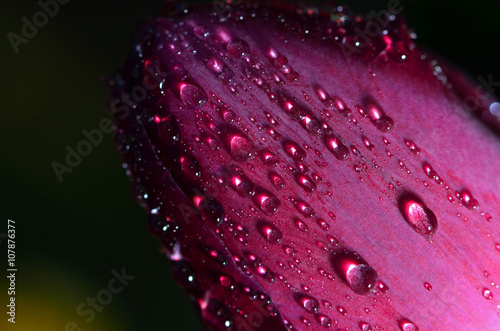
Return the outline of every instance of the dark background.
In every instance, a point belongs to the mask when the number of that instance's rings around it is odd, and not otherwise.
[[[131,197],[129,183],[121,166],[121,161],[113,147],[111,134],[106,135],[103,142],[70,174],[65,174],[60,184],[50,166],[53,161],[64,163],[67,145],[74,147],[83,139],[82,130],[97,128],[101,119],[108,117],[105,107],[107,92],[100,82],[99,76],[116,72],[131,48],[134,32],[139,23],[159,13],[160,0],[127,1],[113,0],[102,2],[73,0],[61,6],[58,14],[15,54],[6,36],[8,32],[20,33],[23,15],[30,19],[40,8],[35,1],[1,2],[0,7],[1,30],[0,93],[0,233],[6,233],[8,218],[15,220],[17,227],[17,324],[8,326],[8,330],[63,331],[68,321],[76,321],[83,330],[199,330],[200,324],[190,309],[181,291],[172,281],[167,263],[156,242],[146,231],[144,213]],[[436,51],[471,73],[472,77],[492,75],[494,81],[500,81],[499,46],[499,32],[500,2],[483,0],[469,1],[400,0],[409,26],[416,29],[418,43]],[[107,287],[113,269],[120,270],[125,267],[128,274],[137,277],[120,293],[87,325],[74,309],[88,297]],[[345,1],[356,12],[364,13],[386,9],[388,1]],[[5,238],[0,245],[0,307],[7,304],[5,273],[6,249]],[[0,308],[0,326],[6,324],[5,308]]]

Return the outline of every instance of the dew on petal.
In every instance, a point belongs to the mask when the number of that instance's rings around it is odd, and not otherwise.
[[[319,309],[319,301],[310,295],[302,293],[298,293],[294,295],[296,302],[304,309],[308,312],[310,313],[314,313],[318,311]]]
[[[430,241],[437,230],[438,223],[435,215],[419,198],[412,194],[408,193],[400,197],[399,204],[400,210],[406,219],[408,223],[414,230],[416,232]]]
[[[276,244],[280,242],[282,238],[282,233],[278,228],[268,221],[261,220],[257,222],[257,228],[259,232],[265,240],[272,244]]]
[[[376,287],[378,279],[377,272],[362,258],[356,252],[344,249],[342,251],[336,252],[332,255],[332,260],[333,268],[337,273],[355,293],[362,295],[366,295],[373,291]]]
[[[180,98],[184,104],[190,107],[200,107],[204,105],[207,101],[207,97],[204,91],[194,85],[186,83],[180,83],[179,88]]]

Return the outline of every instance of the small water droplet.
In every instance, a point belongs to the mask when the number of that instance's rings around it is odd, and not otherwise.
[[[379,281],[377,285],[377,289],[382,293],[387,293],[389,290],[389,288],[383,281]]]
[[[403,319],[398,322],[399,326],[402,331],[419,331],[419,329],[414,323],[407,319]]]
[[[372,331],[371,325],[368,323],[364,322],[360,322],[359,325],[360,329],[363,331]]]
[[[273,167],[277,165],[279,163],[279,159],[275,154],[268,150],[265,150],[260,153],[261,158],[265,165]]]
[[[311,193],[315,191],[317,187],[315,183],[310,177],[300,174],[296,174],[295,177],[296,182],[298,183],[300,187],[301,187],[307,192]]]
[[[294,159],[294,160],[299,161],[303,160],[306,156],[306,153],[303,148],[293,141],[288,140],[283,143],[283,146],[286,153]]]
[[[210,36],[210,30],[204,25],[197,25],[193,30],[193,34],[194,32],[195,36],[202,40],[205,40],[209,38]]]
[[[483,297],[488,300],[494,299],[493,298],[493,294],[489,289],[485,288],[483,288],[482,293]]]
[[[361,258],[359,254],[353,251],[343,249],[342,251],[336,252],[332,255],[332,261],[334,269],[337,273],[355,293],[362,295],[367,295],[375,289],[378,279],[377,273],[365,260]]]
[[[279,199],[273,194],[266,190],[261,187],[257,187],[255,195],[253,197],[254,201],[259,208],[266,213],[271,215],[277,212],[281,204]]]
[[[406,219],[408,223],[414,230],[414,231],[423,236],[430,241],[437,230],[438,223],[435,215],[419,198],[412,194],[408,193],[400,197],[399,206],[400,210]]]
[[[255,186],[253,182],[247,177],[244,175],[236,175],[231,177],[230,181],[230,185],[239,195],[243,197],[248,198],[254,195],[255,193]]]
[[[413,141],[405,139],[405,141],[404,139],[405,144],[408,148],[413,154],[418,155],[420,152],[420,150]]]
[[[298,304],[309,313],[316,313],[319,309],[319,302],[315,298],[310,295],[302,293],[296,293],[294,297]]]
[[[316,314],[316,318],[319,324],[324,327],[327,328],[331,327],[332,323],[332,321],[328,316],[321,314]]]
[[[373,122],[376,128],[380,131],[384,133],[389,132],[394,126],[394,122],[392,118],[388,116],[384,116],[379,119]]]
[[[429,291],[433,290],[432,289],[432,285],[430,283],[426,282],[424,282],[424,288]]]
[[[460,200],[462,200],[464,204],[467,209],[472,210],[478,209],[479,205],[478,201],[474,198],[473,197],[471,193],[467,189],[463,189],[457,196],[459,196]]]
[[[305,202],[301,200],[293,200],[293,202],[298,211],[307,218],[311,218],[314,217],[315,213],[314,209],[311,207]]]
[[[344,316],[347,315],[347,312],[345,308],[341,306],[337,306],[337,310],[340,314]]]
[[[267,221],[261,220],[257,222],[257,228],[259,232],[263,237],[265,239],[270,243],[272,244],[276,244],[280,242],[282,238],[282,232],[275,226],[269,222]]]
[[[269,178],[271,182],[275,188],[279,189],[283,188],[285,184],[285,180],[281,176],[274,172],[272,172],[269,174]]]
[[[326,136],[324,140],[324,142],[329,151],[339,160],[343,160],[346,159],[349,154],[349,148],[348,148],[344,145],[339,137],[333,136]]]
[[[247,43],[245,41],[237,39],[231,42],[227,45],[227,50],[229,54],[230,55],[236,58],[241,59],[249,55],[249,47]]]
[[[224,289],[231,290],[231,291],[235,289],[236,287],[236,282],[232,276],[226,275],[222,275],[219,277],[219,281],[221,285]]]

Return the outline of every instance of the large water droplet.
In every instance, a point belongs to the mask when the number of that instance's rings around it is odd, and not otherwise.
[[[419,234],[430,240],[437,230],[438,223],[435,215],[419,198],[412,194],[408,193],[400,197],[399,206],[400,210],[406,219],[409,225]]]
[[[207,97],[204,91],[196,86],[191,84],[185,83],[181,83],[179,86],[179,90],[181,101],[186,105],[190,107],[200,107],[204,105],[207,101]]]
[[[332,256],[332,263],[334,268],[337,273],[355,293],[362,295],[366,295],[373,291],[377,285],[378,277],[377,273],[364,259],[360,257],[358,253],[345,249],[341,251],[335,252]]]
[[[233,134],[229,136],[229,141],[230,153],[233,158],[238,161],[245,161],[253,159],[256,155],[256,148],[254,144],[246,137],[242,134]]]

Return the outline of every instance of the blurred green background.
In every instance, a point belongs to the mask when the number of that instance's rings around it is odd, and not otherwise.
[[[73,0],[59,8],[59,13],[15,54],[6,36],[8,32],[20,33],[23,15],[30,19],[40,8],[36,1],[3,1],[0,5],[0,13],[2,33],[0,71],[1,77],[0,100],[0,233],[7,233],[7,218],[15,220],[17,232],[17,324],[6,324],[7,284],[5,276],[6,240],[0,237],[0,308],[0,330],[63,331],[68,322],[75,321],[82,330],[199,330],[201,325],[190,309],[182,292],[173,282],[166,261],[153,237],[146,230],[144,213],[131,197],[129,183],[121,166],[121,161],[113,147],[111,134],[106,135],[102,144],[96,147],[71,174],[65,174],[60,184],[51,166],[52,161],[64,162],[67,146],[75,147],[84,137],[81,130],[97,128],[101,119],[109,117],[104,106],[108,94],[100,81],[100,76],[116,72],[130,49],[135,30],[139,23],[158,14],[161,0],[126,1],[112,0],[104,2]],[[473,77],[492,75],[494,81],[500,81],[498,25],[500,13],[500,3],[486,0],[460,1],[401,0],[409,26],[416,28],[419,43],[440,53],[471,73]],[[78,305],[108,286],[113,270],[122,270],[135,277],[121,293],[115,295],[110,303],[89,324],[75,311]],[[364,13],[386,9],[388,1],[345,1],[354,11]]]

